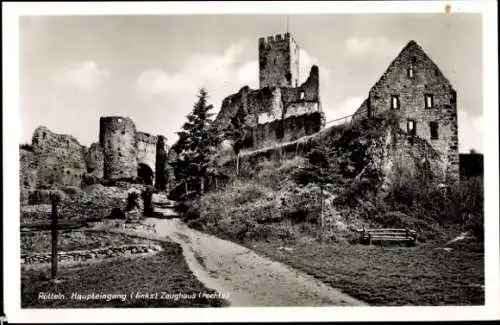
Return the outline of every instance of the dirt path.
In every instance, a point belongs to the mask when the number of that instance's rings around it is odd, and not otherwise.
[[[285,265],[260,256],[251,250],[236,244],[192,229],[188,227],[178,219],[157,219],[149,218],[146,223],[155,224],[155,233],[151,232],[133,230],[117,229],[117,232],[127,233],[134,232],[134,234],[154,239],[163,239],[167,238],[181,245],[188,265],[198,279],[208,287],[226,295],[232,306],[353,306],[366,304],[326,285],[310,276],[295,270]]]

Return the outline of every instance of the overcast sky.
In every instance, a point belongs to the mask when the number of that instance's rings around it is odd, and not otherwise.
[[[33,131],[38,125],[45,125],[54,132],[72,134],[84,145],[98,141],[99,117],[114,115],[131,117],[139,130],[154,134],[164,134],[173,143],[187,113],[191,110],[199,88],[205,86],[217,113],[224,97],[239,90],[243,85],[258,88],[258,37],[284,33],[286,29],[286,17],[282,15],[163,15],[159,16],[96,16],[22,17],[20,23],[20,84],[21,142],[30,142]],[[301,81],[305,79],[312,64],[319,65],[322,103],[328,120],[352,114],[367,95],[369,90],[408,41],[415,40],[437,64],[456,89],[458,99],[460,151],[465,152],[472,148],[483,151],[482,136],[483,109],[482,94],[482,43],[480,14],[456,14],[451,15],[439,14],[354,14],[290,15],[289,28],[301,49]]]

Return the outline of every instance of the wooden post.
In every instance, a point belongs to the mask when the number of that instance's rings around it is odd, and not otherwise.
[[[52,248],[52,263],[51,267],[52,275],[52,279],[55,280],[57,276],[58,261],[57,259],[58,251],[57,242],[58,244],[57,235],[58,235],[57,228],[57,223],[58,219],[57,212],[57,197],[54,195],[52,195],[51,200],[52,205],[51,218],[51,226]]]
[[[321,185],[320,188],[320,192],[321,208],[321,226],[323,232],[324,226],[324,213],[323,196],[323,185]]]
[[[239,175],[239,153],[236,158],[236,175]]]

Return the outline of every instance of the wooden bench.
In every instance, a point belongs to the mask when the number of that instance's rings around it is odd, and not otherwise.
[[[358,230],[361,234],[361,243],[367,243],[371,246],[374,241],[390,241],[405,242],[409,244],[414,244],[416,240],[417,236],[416,231],[409,229],[379,228],[381,229],[364,229]]]

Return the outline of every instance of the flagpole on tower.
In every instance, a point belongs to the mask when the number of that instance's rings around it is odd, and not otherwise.
[[[289,33],[289,14],[287,14],[286,17],[286,33]]]

